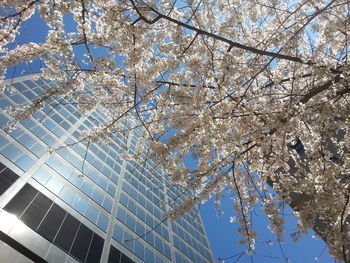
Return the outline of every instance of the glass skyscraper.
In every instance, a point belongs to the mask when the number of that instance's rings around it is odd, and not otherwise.
[[[126,131],[115,136],[108,144],[100,143],[78,142],[83,132],[107,121],[108,117],[102,109],[96,107],[87,114],[81,115],[74,100],[68,98],[52,99],[48,105],[29,119],[20,121],[16,129],[9,131],[6,125],[12,120],[11,107],[28,103],[42,94],[47,89],[56,84],[50,81],[36,78],[32,75],[7,81],[7,85],[0,97],[0,245],[1,261],[14,263],[27,262],[89,262],[93,263],[104,262],[112,263],[123,262],[193,262],[200,263],[213,262],[213,257],[198,209],[194,208],[185,215],[174,222],[170,222],[164,218],[164,212],[183,202],[190,193],[187,189],[175,187],[168,183],[162,169],[149,159],[141,163],[121,158],[123,152],[133,153],[141,135],[140,130],[127,128],[130,123],[125,123]]]

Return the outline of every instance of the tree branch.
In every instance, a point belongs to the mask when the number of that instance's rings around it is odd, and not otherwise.
[[[298,57],[280,54],[278,53],[267,51],[262,50],[252,47],[230,40],[226,38],[206,31],[193,26],[192,26],[168,16],[161,13],[157,10],[144,3],[143,4],[147,6],[150,10],[157,14],[157,15],[154,19],[150,20],[143,16],[139,9],[136,5],[134,0],[130,0],[135,10],[142,20],[148,24],[152,24],[156,23],[159,19],[164,19],[177,25],[192,31],[195,31],[197,34],[210,37],[228,44],[228,53],[233,49],[231,48],[236,48],[244,50],[256,54],[276,58],[299,63],[304,64],[311,65],[315,63],[306,61],[305,61]]]

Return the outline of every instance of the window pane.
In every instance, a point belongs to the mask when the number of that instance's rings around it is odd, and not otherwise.
[[[123,245],[128,249],[131,251],[133,251],[134,240],[132,236],[128,233],[125,230],[124,234]]]
[[[114,198],[116,191],[116,187],[114,185],[110,184],[109,184],[107,189],[108,193],[112,195]]]
[[[25,211],[21,217],[21,220],[28,226],[34,230],[36,230],[36,229],[49,209],[53,202],[45,196],[43,194],[39,193],[35,198],[33,201]]]
[[[59,197],[68,204],[71,204],[72,200],[73,201],[75,194],[75,193],[70,187],[66,186],[65,185],[59,194]]]
[[[94,233],[92,241],[90,246],[88,255],[86,261],[86,263],[95,263],[100,261],[100,259],[103,247],[104,239],[99,236],[95,233]]]
[[[155,238],[155,245],[156,249],[162,253],[163,253],[163,243],[156,235]]]
[[[87,208],[87,204],[88,205],[86,200],[85,200],[81,197],[77,195],[76,195],[72,203],[72,207],[82,214],[84,214]]]
[[[53,205],[46,216],[45,217],[43,221],[40,225],[38,229],[38,233],[51,242],[52,242],[63,220],[67,213],[60,207],[58,205],[54,204]]]
[[[109,198],[105,197],[103,204],[103,207],[109,212],[113,211],[112,210],[112,202]]]
[[[95,189],[93,194],[92,197],[97,203],[102,205],[103,199],[104,198],[103,194],[96,189]]]
[[[10,160],[15,160],[21,155],[21,151],[13,145],[9,144],[11,145],[9,145],[2,150],[0,152],[2,154]]]
[[[122,228],[120,226],[116,225],[115,226],[114,232],[113,234],[113,238],[118,241],[118,242],[122,244],[123,240],[123,236],[124,232]]]
[[[40,143],[37,143],[29,150],[38,157],[41,157],[44,153],[45,149]]]
[[[126,220],[126,225],[132,230],[136,229],[135,228],[135,223],[136,223],[134,218],[128,214],[127,213]]]
[[[28,149],[29,149],[37,142],[34,139],[27,134],[23,134],[22,136],[18,138],[18,141],[24,146]]]
[[[18,175],[11,170],[7,168],[4,169],[5,165],[4,167],[0,162],[1,169],[0,167],[1,174],[0,172],[0,196],[20,177]]]
[[[29,204],[34,198],[37,195],[38,191],[28,184],[26,184],[15,196],[5,207],[5,209],[9,212],[14,214],[19,217],[27,207]]]
[[[46,184],[45,186],[52,192],[56,195],[58,195],[61,191],[64,185],[64,183],[55,176],[52,176]]]
[[[145,262],[148,263],[154,263],[154,253],[146,247],[145,252]]]
[[[93,223],[95,223],[97,219],[98,215],[98,211],[91,205],[88,205],[87,210],[85,214],[85,217],[91,221]]]
[[[126,218],[126,214],[124,210],[125,209],[119,208],[118,207],[117,218],[118,219],[122,222],[125,223]]]
[[[143,226],[144,225],[138,222],[136,222],[136,234],[137,232],[138,236],[143,237],[143,236],[145,233],[145,227]]]
[[[143,260],[144,258],[144,247],[142,243],[137,240],[135,240],[135,244],[134,251],[136,255],[137,256]]]
[[[145,221],[145,212],[139,205],[137,208],[137,214],[138,218],[139,218],[143,221]]]
[[[87,195],[89,196],[92,193],[93,189],[92,185],[88,182],[86,181],[85,180],[82,184],[80,189]]]
[[[105,232],[107,231],[108,223],[109,221],[107,217],[102,213],[101,212],[97,223],[98,227],[99,227]]]
[[[113,246],[112,247],[111,245],[108,259],[108,263],[118,263],[120,262],[121,252]]]
[[[84,261],[87,255],[88,250],[92,236],[93,232],[88,228],[85,225],[81,224],[71,250],[70,253],[79,259],[79,260]]]

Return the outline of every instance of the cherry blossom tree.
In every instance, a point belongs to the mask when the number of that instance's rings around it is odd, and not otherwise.
[[[7,110],[18,120],[25,119],[49,103],[52,97],[67,96],[76,100],[82,112],[90,110],[97,105],[109,112],[109,119],[106,123],[85,132],[81,140],[105,140],[125,129],[120,120],[128,120],[136,127],[142,126],[144,135],[139,141],[140,149],[130,158],[143,159],[142,147],[148,140],[151,145],[150,156],[161,164],[175,184],[180,184],[193,190],[193,196],[186,202],[166,214],[171,219],[178,217],[199,202],[203,202],[227,189],[234,194],[233,206],[238,218],[242,243],[248,245],[248,252],[253,250],[256,237],[248,212],[259,202],[271,221],[270,229],[282,240],[283,219],[280,215],[282,202],[288,202],[300,219],[298,225],[300,235],[312,227],[326,241],[333,257],[350,263],[350,222],[349,93],[349,67],[348,58],[350,26],[349,0],[218,0],[80,0],[74,1],[52,0],[2,0],[0,4],[0,68],[1,80],[8,76],[6,72],[17,65],[40,60],[41,66],[37,76],[56,81],[57,85],[35,99],[31,104]],[[22,42],[18,40],[28,19],[35,15],[39,16],[49,29],[45,40],[41,43]],[[187,158],[193,158],[197,165],[191,168],[182,165]],[[76,29],[69,33],[65,25],[69,19]],[[84,83],[90,83],[92,88],[86,89]],[[1,84],[1,90],[8,88]]]

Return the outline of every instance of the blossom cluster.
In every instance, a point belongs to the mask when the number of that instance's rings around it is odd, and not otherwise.
[[[198,202],[203,202],[227,189],[235,196],[233,200],[243,242],[253,249],[256,236],[248,213],[259,202],[270,219],[270,228],[280,239],[283,232],[283,220],[279,217],[281,200],[288,202],[300,217],[299,230],[303,234],[307,228],[313,228],[327,243],[333,256],[344,261],[350,260],[348,227],[350,219],[349,208],[350,182],[349,89],[349,9],[347,1],[338,0],[298,1],[268,0],[190,1],[156,0],[81,0],[77,1],[51,0],[3,0],[0,4],[0,79],[4,79],[8,71],[21,63],[31,64],[34,59],[41,60],[40,77],[55,80],[58,85],[28,105],[8,110],[19,121],[47,105],[52,97],[69,97],[76,100],[82,112],[87,112],[96,106],[106,109],[109,121],[83,135],[85,140],[105,140],[126,129],[120,121],[127,120],[134,125],[129,130],[142,126],[144,138],[132,158],[151,157],[161,164],[173,182],[186,187],[194,193],[190,200],[167,214],[172,219],[183,214]],[[28,19],[37,15],[49,29],[46,39],[41,43],[21,42],[21,35]],[[148,139],[152,148],[150,154],[142,155],[142,146]],[[71,17],[75,30],[70,33],[64,23],[66,17]],[[185,164],[191,155],[197,167],[188,168]],[[271,186],[279,195],[270,195],[267,185]],[[89,83],[90,89],[85,89],[85,83]],[[250,171],[258,172],[254,177]]]

